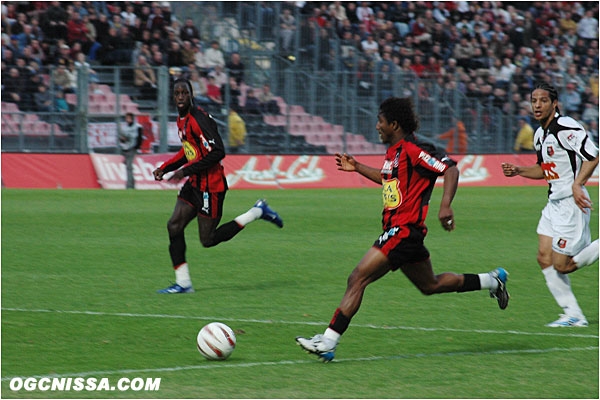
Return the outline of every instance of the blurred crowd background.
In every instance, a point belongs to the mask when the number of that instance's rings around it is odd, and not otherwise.
[[[388,96],[412,96],[421,118],[421,134],[455,153],[532,151],[532,134],[537,126],[530,112],[529,96],[535,82],[545,81],[558,88],[561,112],[581,122],[597,143],[598,139],[598,2],[490,2],[486,1],[412,2],[60,2],[2,2],[2,151],[91,151],[87,132],[104,124],[118,124],[126,111],[148,116],[148,130],[153,136],[151,151],[165,151],[178,145],[169,140],[168,132],[175,116],[169,93],[171,80],[182,75],[192,81],[196,101],[216,116],[231,152],[324,153],[350,149],[360,153],[381,152],[373,126],[378,103]],[[102,151],[102,144],[91,150]]]

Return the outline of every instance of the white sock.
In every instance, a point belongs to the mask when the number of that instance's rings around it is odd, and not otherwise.
[[[262,209],[257,207],[252,207],[250,210],[243,214],[242,214],[234,219],[241,227],[245,226],[251,222],[252,222],[258,219],[262,216]]]
[[[326,338],[333,340],[336,344],[338,343],[341,336],[339,333],[330,328],[327,328],[323,335]]]
[[[175,270],[176,279],[176,283],[180,286],[184,288],[188,288],[192,286],[191,278],[189,274],[189,270],[188,265],[187,263],[180,264]]]
[[[582,250],[578,254],[573,257],[573,259],[579,269],[595,262],[599,257],[599,240],[597,239]]]
[[[565,314],[572,317],[579,318],[585,318],[572,291],[569,278],[567,275],[559,273],[555,270],[553,266],[551,266],[542,270],[546,280],[547,285],[551,293],[560,307],[563,308]]]
[[[493,290],[498,288],[498,281],[492,277],[490,273],[483,273],[478,275],[480,281],[481,289],[493,289]]]

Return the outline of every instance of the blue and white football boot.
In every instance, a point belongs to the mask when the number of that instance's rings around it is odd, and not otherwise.
[[[164,289],[158,290],[157,293],[174,294],[189,293],[193,293],[195,292],[192,286],[185,288],[176,283]]]
[[[296,341],[299,346],[308,353],[317,355],[321,361],[325,363],[329,362],[333,360],[335,353],[336,343],[331,339],[325,337],[321,334],[317,334],[311,338],[296,337]]]
[[[545,325],[548,327],[588,327],[588,322],[585,317],[581,318],[572,317],[564,314],[560,314],[560,319]]]
[[[268,205],[267,201],[263,199],[258,199],[254,206],[254,207],[262,209],[262,214],[260,218],[273,223],[280,228],[284,227],[283,226],[283,222],[278,213],[271,209]]]
[[[509,299],[509,295],[506,288],[506,284],[508,277],[508,272],[502,268],[497,268],[489,273],[493,279],[495,279],[498,283],[497,289],[489,289],[490,297],[497,299],[499,307],[503,310],[507,307]]]

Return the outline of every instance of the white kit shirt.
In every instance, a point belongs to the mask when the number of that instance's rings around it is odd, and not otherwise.
[[[549,200],[556,200],[572,196],[572,185],[581,168],[582,162],[594,160],[598,155],[598,149],[583,127],[571,117],[561,116],[557,113],[546,130],[539,126],[534,135],[534,144],[538,158],[538,162],[544,173],[544,177],[549,185]]]

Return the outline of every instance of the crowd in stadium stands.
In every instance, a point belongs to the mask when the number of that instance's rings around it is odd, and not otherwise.
[[[280,16],[273,15],[274,8],[265,3],[260,6],[279,27],[275,29],[283,55],[294,54],[296,30],[300,32],[300,46],[309,53],[318,41],[320,57],[316,61],[320,69],[333,69],[336,63],[333,57],[341,57],[343,69],[359,72],[360,87],[367,91],[373,84],[373,73],[380,73],[384,83],[382,96],[391,95],[391,73],[397,71],[435,80],[442,89],[456,89],[486,105],[494,105],[504,110],[517,112],[529,124],[528,96],[535,81],[546,81],[561,89],[560,100],[564,112],[582,121],[597,139],[598,132],[598,2],[499,2],[493,1],[405,2],[283,2]],[[143,66],[169,66],[176,76],[182,75],[191,78],[198,100],[222,104],[227,86],[235,107],[245,68],[238,53],[224,54],[218,42],[202,36],[190,17],[181,22],[173,16],[169,2],[34,2],[2,2],[2,75],[11,79],[3,79],[2,101],[16,102],[22,110],[48,110],[53,100],[48,98],[48,90],[37,76],[42,66],[58,66],[52,82],[62,95],[76,90],[75,65],[128,65],[135,67],[134,84],[150,96],[156,93],[156,75]],[[254,93],[258,101],[250,100],[251,112],[276,112],[269,96],[262,103],[263,93]],[[340,55],[334,51],[334,42],[340,42]],[[60,97],[54,105],[65,107]],[[302,18],[296,21],[296,6]]]

